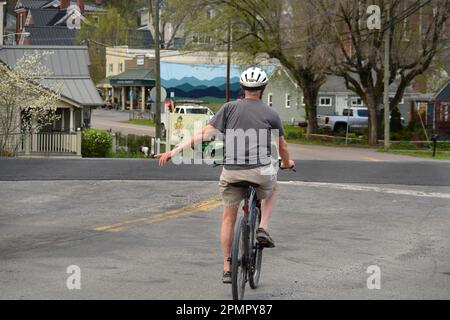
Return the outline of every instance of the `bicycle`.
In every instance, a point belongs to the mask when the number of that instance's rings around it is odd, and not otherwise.
[[[263,252],[263,248],[256,239],[256,232],[261,220],[261,201],[258,199],[256,190],[260,185],[246,181],[230,184],[235,187],[247,189],[244,205],[243,207],[244,215],[240,216],[235,226],[234,237],[232,247],[230,260],[231,264],[232,280],[232,294],[233,300],[242,300],[244,296],[247,281],[252,289],[257,289],[260,280]],[[280,161],[280,166],[281,170],[290,170],[295,171],[294,167],[287,169],[282,169]]]

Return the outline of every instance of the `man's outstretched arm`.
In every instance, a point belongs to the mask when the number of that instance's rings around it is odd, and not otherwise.
[[[157,158],[159,158],[159,165],[162,166],[166,165],[171,159],[183,151],[188,150],[207,140],[212,137],[216,132],[217,134],[217,129],[211,125],[208,125],[199,132],[193,135],[190,141],[187,142],[170,151],[156,155]]]
[[[286,169],[290,169],[294,167],[295,167],[295,162],[290,158],[290,154],[288,149],[288,145],[283,135],[279,139],[279,151],[282,162],[281,164],[281,168]]]

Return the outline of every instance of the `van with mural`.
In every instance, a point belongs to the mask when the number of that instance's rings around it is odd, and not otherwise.
[[[200,121],[206,120],[208,121],[214,116],[214,112],[209,108],[205,106],[199,105],[189,104],[191,105],[180,105],[175,107],[172,112],[168,110],[161,115],[161,129],[163,138],[165,138],[167,133],[167,129],[169,128],[169,118],[171,114],[188,115],[198,119]]]

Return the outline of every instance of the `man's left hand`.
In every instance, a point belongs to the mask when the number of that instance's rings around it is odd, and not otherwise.
[[[174,156],[172,152],[172,151],[164,153],[163,153],[156,155],[156,158],[159,158],[159,166],[162,167],[166,165]]]

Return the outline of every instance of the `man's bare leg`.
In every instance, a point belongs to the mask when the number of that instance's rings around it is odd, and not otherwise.
[[[234,228],[237,218],[238,207],[224,207],[223,217],[221,229],[221,240],[222,248],[224,259],[224,271],[231,271],[231,265],[228,259],[230,256],[234,233]]]
[[[271,218],[273,211],[275,207],[277,193],[276,189],[269,198],[262,200],[262,209],[260,226],[259,227],[264,229],[265,230],[269,229],[268,228],[269,222]]]

